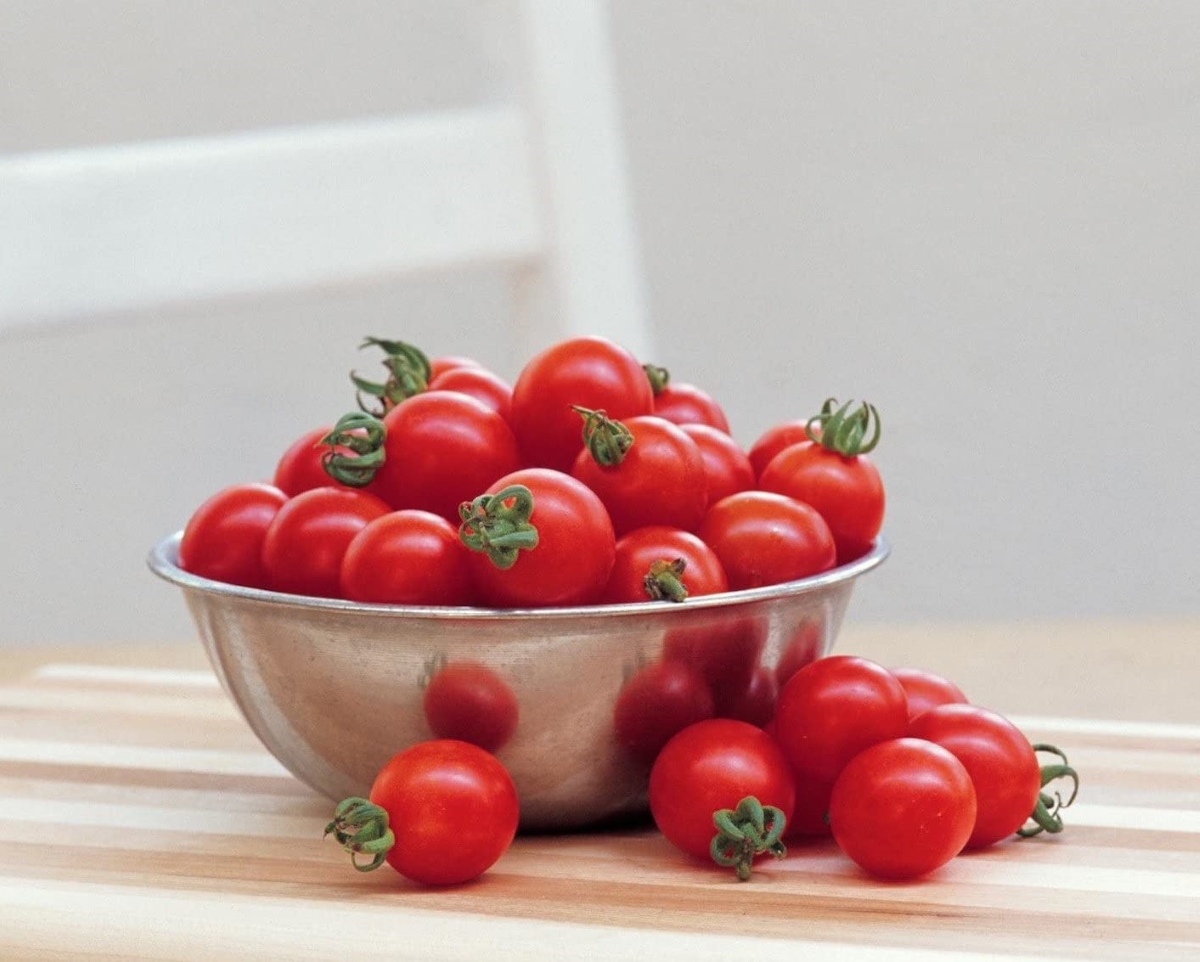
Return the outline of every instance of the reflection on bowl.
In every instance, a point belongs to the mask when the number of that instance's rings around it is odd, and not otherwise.
[[[295,596],[214,582],[178,568],[179,533],[155,545],[147,561],[154,573],[181,587],[217,678],[268,750],[297,777],[333,800],[367,793],[376,773],[395,752],[435,736],[466,738],[491,749],[510,771],[520,795],[522,830],[555,830],[593,825],[645,811],[648,770],[658,745],[688,722],[715,712],[759,723],[770,717],[777,688],[799,667],[830,652],[857,577],[881,564],[890,551],[882,537],[867,555],[830,572],[786,584],[687,600],[559,609],[506,610],[388,606]]]

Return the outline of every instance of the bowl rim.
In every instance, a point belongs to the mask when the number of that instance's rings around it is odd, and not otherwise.
[[[813,576],[770,586],[693,597],[680,604],[665,604],[661,601],[581,606],[532,608],[496,608],[453,606],[408,606],[303,596],[215,581],[184,570],[178,564],[178,550],[183,532],[177,531],[156,543],[145,559],[149,569],[157,576],[190,592],[240,600],[268,606],[367,615],[432,619],[459,619],[535,621],[567,617],[613,617],[710,608],[737,607],[763,601],[815,593],[830,587],[850,582],[883,563],[890,554],[891,546],[882,533],[877,537],[870,551],[853,561]]]

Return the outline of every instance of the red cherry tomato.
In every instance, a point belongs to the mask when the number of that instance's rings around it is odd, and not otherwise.
[[[731,589],[737,590],[777,584],[814,575],[833,567],[835,560],[835,546],[828,526],[813,507],[785,496],[759,491],[748,491],[729,496],[708,509],[697,533],[714,550],[724,567]]]
[[[869,660],[853,656],[836,655],[818,659],[795,673],[780,692],[776,712],[776,738],[799,777],[832,784],[842,769],[854,756],[874,744],[903,736],[908,726],[907,702],[902,686],[885,668]]]
[[[625,349],[601,337],[579,337],[560,342],[535,355],[521,371],[513,387],[511,423],[527,463],[569,472],[582,445],[582,423],[572,406],[604,411],[611,419],[622,419],[649,414],[653,408],[653,397],[649,380],[637,359]]]
[[[773,458],[785,448],[797,443],[809,440],[806,420],[795,420],[777,424],[771,427],[756,440],[749,450],[748,457],[756,478],[760,477],[764,469]]]
[[[494,670],[475,662],[462,661],[445,664],[434,673],[425,689],[423,708],[426,719],[435,736],[468,742],[493,753],[502,748],[515,733],[519,718],[519,704],[513,690]]]
[[[413,508],[432,512],[458,524],[458,504],[477,495],[497,478],[518,468],[520,459],[515,439],[504,418],[475,398],[447,390],[414,395],[393,408],[384,419],[386,461],[374,477],[372,490],[397,509]]]
[[[734,439],[724,432],[708,425],[698,424],[685,424],[680,427],[699,446],[707,480],[709,506],[729,495],[753,489],[756,483],[756,477],[748,458]]]
[[[854,861],[872,875],[888,879],[908,879],[925,875],[949,861],[963,849],[976,818],[975,790],[964,766],[949,752],[935,744],[914,738],[902,738],[873,745],[852,759],[838,777],[830,797],[829,821],[837,845]]]
[[[595,492],[606,507],[618,536],[653,523],[692,531],[699,525],[707,506],[707,479],[699,447],[679,427],[656,416],[630,418],[620,423],[633,439],[617,463],[600,463],[588,447],[578,452],[571,473]],[[601,418],[597,431],[607,432],[620,426],[605,418]]]
[[[262,560],[270,588],[277,591],[317,597],[338,597],[340,592],[340,571],[346,549],[357,534],[372,521],[389,513],[391,507],[373,495],[355,489],[328,487],[309,490],[293,498],[281,507],[267,530],[262,549]]]
[[[806,778],[797,778],[795,782],[795,803],[794,812],[785,832],[785,839],[789,841],[801,839],[827,837],[832,834],[828,819],[829,808],[833,785],[828,782],[821,782]]]
[[[944,704],[968,703],[968,699],[956,685],[942,676],[916,668],[897,668],[890,671],[898,679],[905,690],[908,703],[910,720],[929,709]]]
[[[680,850],[700,858],[708,858],[715,833],[713,813],[722,809],[734,809],[747,795],[756,798],[763,805],[778,808],[787,819],[791,817],[794,801],[793,779],[780,749],[769,735],[753,725],[730,719],[713,719],[697,723],[676,734],[662,749],[652,767],[649,785],[649,804],[655,823],[667,839]]]
[[[536,607],[582,605],[597,603],[608,581],[615,559],[615,537],[609,516],[599,498],[589,488],[571,476],[545,468],[524,469],[500,478],[487,489],[488,505],[475,504],[483,514],[464,520],[459,537],[473,550],[470,559],[474,580],[483,603],[498,607]],[[495,499],[494,494],[522,486],[529,494],[532,511],[513,524],[528,532],[533,546],[509,549],[488,545],[489,518],[521,510],[514,498]]]
[[[330,432],[330,427],[312,429],[302,435],[287,448],[278,463],[274,475],[274,485],[290,497],[314,488],[339,485],[325,471],[322,464],[322,458],[330,449],[319,442]]]
[[[651,764],[670,738],[690,725],[714,717],[713,697],[703,677],[693,668],[681,662],[662,661],[653,663],[634,674],[624,685],[615,703],[613,719],[614,736],[619,744],[637,759]]]
[[[429,363],[430,369],[430,381],[451,370],[463,368],[479,368],[483,366],[477,361],[468,357],[456,355],[445,355],[430,359]]]
[[[227,487],[205,500],[187,522],[179,548],[179,566],[185,570],[200,576],[225,583],[260,588],[267,587],[267,575],[261,560],[262,546],[268,528],[287,499],[285,493],[272,486],[258,482]]]
[[[692,384],[671,381],[654,396],[654,414],[678,425],[695,424],[707,425],[729,434],[729,424],[725,414],[720,406],[709,394]]]
[[[965,767],[975,788],[978,810],[966,845],[970,848],[984,847],[1015,834],[1033,814],[1041,790],[1040,766],[1032,745],[1018,728],[1002,716],[982,708],[964,704],[945,704],[928,710],[914,719],[908,729],[909,735],[935,743],[952,753]]]
[[[508,422],[511,416],[512,387],[496,374],[482,367],[461,366],[443,372],[431,378],[428,385],[429,391],[453,391],[471,396],[496,412]]]
[[[845,564],[869,551],[882,525],[885,503],[884,487],[877,470],[865,454],[849,457],[830,451],[811,441],[805,441],[786,448],[774,457],[761,472],[759,486],[764,490],[786,495],[811,505],[820,513],[832,531],[837,550],[838,564]]]
[[[456,528],[443,518],[426,511],[403,510],[389,513],[372,521],[356,534],[347,548],[341,564],[340,585],[342,597],[355,601],[407,605],[461,606],[471,604],[474,597],[467,550],[458,538]]]
[[[510,846],[519,824],[518,794],[509,774],[494,756],[475,745],[453,740],[441,739],[419,743],[395,755],[378,774],[370,792],[370,801],[386,811],[395,841],[385,859],[402,876],[425,885],[453,885],[474,879],[491,867]]]
[[[719,561],[711,549],[694,534],[667,526],[650,526],[630,531],[616,541],[614,566],[601,599],[602,603],[632,603],[660,600],[680,601],[684,598],[728,591],[728,583]],[[678,570],[677,562],[682,562],[682,572]],[[680,587],[686,593],[682,596],[678,594]]]

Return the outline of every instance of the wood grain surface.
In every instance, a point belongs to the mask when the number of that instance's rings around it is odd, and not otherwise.
[[[601,834],[521,838],[482,880],[450,890],[420,890],[387,869],[366,876],[353,872],[337,845],[320,837],[331,806],[292,778],[262,749],[204,668],[54,663],[41,666],[0,688],[0,959],[636,959],[966,959],[1027,958],[1143,960],[1200,958],[1200,724],[1039,716],[1016,718],[1032,738],[1062,745],[1084,778],[1079,801],[1065,813],[1070,827],[1060,836],[1013,841],[958,859],[919,883],[885,884],[864,877],[829,841],[793,847],[787,860],[762,865],[748,884],[681,857],[648,826]]]

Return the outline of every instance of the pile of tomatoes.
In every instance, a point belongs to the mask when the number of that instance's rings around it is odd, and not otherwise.
[[[623,347],[600,337],[577,337],[555,344],[529,359],[512,386],[476,361],[461,357],[430,358],[407,343],[368,337],[364,347],[383,351],[381,379],[352,375],[361,409],[303,434],[281,456],[271,483],[244,483],[219,491],[198,508],[186,526],[178,554],[182,568],[213,580],[288,593],[377,603],[518,608],[667,600],[780,583],[816,574],[865,554],[876,540],[884,515],[884,487],[867,454],[879,440],[879,420],[874,406],[826,402],[814,416],[775,425],[746,451],[733,439],[720,404],[697,386],[672,381],[663,369],[643,364]],[[650,568],[655,561],[673,562],[680,571]]]

